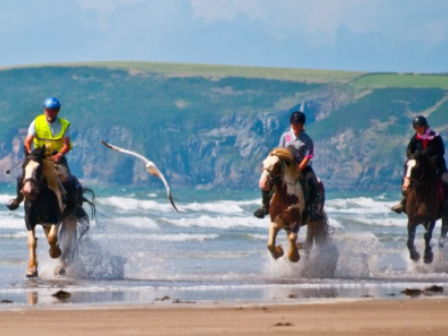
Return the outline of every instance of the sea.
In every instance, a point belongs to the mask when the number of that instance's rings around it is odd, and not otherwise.
[[[434,260],[432,264],[411,261],[406,247],[407,231],[407,216],[394,214],[389,208],[400,199],[400,192],[349,192],[327,191],[325,207],[329,220],[331,240],[324,246],[302,249],[300,262],[292,264],[285,256],[275,261],[267,251],[269,219],[256,219],[252,213],[260,204],[259,190],[171,190],[179,212],[175,211],[167,199],[163,186],[159,189],[107,186],[93,186],[96,196],[97,214],[88,233],[80,240],[76,260],[68,269],[65,276],[54,276],[55,261],[49,257],[49,247],[41,227],[37,227],[39,270],[39,277],[30,279],[25,277],[28,259],[27,236],[22,205],[17,211],[9,211],[5,206],[14,193],[14,185],[0,185],[0,309],[13,307],[65,305],[71,306],[163,304],[182,303],[289,303],[339,299],[362,299],[366,298],[403,299],[411,288],[419,295],[444,295],[448,288],[448,243],[443,249],[438,246],[441,223],[437,223],[433,236]],[[421,225],[417,231],[416,244],[422,254],[424,229]],[[285,231],[278,234],[278,245],[288,246]],[[305,240],[306,226],[299,231],[299,241]],[[437,294],[426,289],[438,287]]]

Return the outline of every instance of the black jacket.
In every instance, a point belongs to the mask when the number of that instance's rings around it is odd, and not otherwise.
[[[420,155],[420,154],[427,155],[433,163],[437,166],[439,175],[447,171],[446,165],[444,157],[445,152],[443,140],[438,134],[431,130],[430,134],[434,138],[431,140],[425,140],[417,138],[417,133],[411,138],[407,148],[407,154],[408,158],[415,154]]]

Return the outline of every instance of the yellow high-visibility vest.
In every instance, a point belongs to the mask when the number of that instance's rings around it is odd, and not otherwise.
[[[42,114],[35,118],[35,124],[34,122],[35,130],[36,134],[33,140],[35,148],[43,147],[45,145],[46,150],[50,153],[52,153],[55,151],[59,151],[63,146],[63,141],[64,135],[70,124],[70,122],[62,118],[58,118],[61,124],[61,131],[56,135],[52,135],[49,124],[48,123],[45,114]],[[70,149],[73,147],[70,141]]]

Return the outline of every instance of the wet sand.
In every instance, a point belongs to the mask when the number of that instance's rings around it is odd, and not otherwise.
[[[12,308],[12,310],[0,310],[0,334],[9,336],[20,335],[47,336],[81,335],[85,336],[144,335],[267,335],[376,335],[448,335],[448,298],[429,298],[425,299],[379,300],[363,299],[359,301],[324,301],[320,303],[301,303],[284,305],[244,304],[215,303],[211,304],[177,304],[116,307],[111,306],[91,307],[65,307],[61,304],[45,308]]]

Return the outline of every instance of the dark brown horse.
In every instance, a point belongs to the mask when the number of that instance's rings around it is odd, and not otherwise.
[[[420,260],[420,255],[417,251],[414,242],[416,233],[416,229],[419,224],[423,224],[425,228],[424,238],[425,242],[424,259],[425,264],[433,262],[433,254],[430,242],[432,238],[432,234],[436,221],[442,218],[442,227],[441,238],[439,243],[442,248],[448,229],[448,218],[444,216],[443,203],[443,186],[441,181],[436,172],[436,167],[430,159],[425,155],[417,155],[408,161],[407,166],[407,177],[409,184],[407,191],[406,211],[408,218],[408,235],[407,246],[410,253],[410,258],[415,261]]]
[[[49,253],[51,258],[58,259],[59,263],[55,270],[56,275],[65,275],[66,268],[76,255],[77,241],[88,231],[90,224],[90,219],[82,206],[84,201],[91,205],[94,216],[95,208],[92,190],[84,188],[76,195],[76,190],[70,190],[68,184],[65,190],[61,189],[57,170],[52,161],[47,157],[44,147],[35,149],[31,153],[26,155],[23,165],[23,187],[21,191],[24,196],[25,221],[28,234],[29,262],[26,277],[38,277],[38,265],[36,252],[37,240],[35,233],[35,229],[38,224],[42,225],[50,247]],[[83,196],[84,192],[92,193],[92,202]],[[66,192],[68,197],[63,197]]]
[[[320,211],[324,219],[314,222],[309,222],[305,212],[306,207],[301,174],[298,172],[291,152],[286,149],[280,148],[275,148],[263,162],[263,170],[260,179],[260,187],[271,190],[273,184],[275,192],[270,203],[270,216],[271,222],[269,232],[269,238],[267,247],[274,259],[280,258],[284,254],[283,247],[275,245],[277,233],[282,229],[286,231],[290,247],[288,253],[288,257],[290,261],[295,262],[299,261],[300,257],[297,244],[297,235],[301,226],[308,224],[306,243],[307,247],[311,248],[314,241],[319,244],[327,242],[328,238],[328,223],[326,215],[321,207]]]

